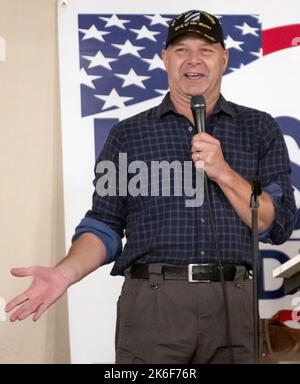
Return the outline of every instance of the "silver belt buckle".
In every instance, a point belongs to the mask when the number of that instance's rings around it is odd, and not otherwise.
[[[201,280],[193,279],[193,268],[194,266],[198,266],[202,264],[188,264],[188,282],[207,283],[212,281],[209,280]]]

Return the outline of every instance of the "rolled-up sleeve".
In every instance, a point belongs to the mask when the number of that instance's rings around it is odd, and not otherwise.
[[[272,200],[274,207],[275,205],[274,200],[276,199],[280,199],[282,196],[282,189],[279,185],[275,183],[272,183],[264,187],[264,192],[268,193]],[[272,225],[266,230],[260,233],[259,234],[259,241],[261,242],[268,243],[272,243],[272,241],[270,237],[270,234],[273,228],[273,222]]]
[[[108,226],[105,223],[98,220],[88,218],[84,218],[76,228],[75,233],[72,239],[74,241],[82,234],[87,232],[95,234],[104,244],[106,249],[106,264],[112,262],[118,256],[122,249],[122,242],[120,236]]]
[[[259,137],[261,138],[259,171],[262,182],[263,189],[267,192],[270,185],[276,185],[276,189],[271,194],[269,190],[275,210],[275,216],[273,224],[269,231],[268,235],[264,240],[273,244],[281,244],[289,238],[295,226],[297,209],[296,208],[291,179],[291,168],[287,148],[280,128],[276,121],[269,115],[265,113],[265,116],[260,127],[261,132]]]
[[[77,239],[79,235],[85,232],[89,232],[93,233],[102,240],[106,248],[107,256],[107,263],[114,261],[120,254],[122,250],[122,241],[126,224],[127,214],[127,200],[126,196],[120,196],[119,191],[118,179],[119,169],[119,155],[122,151],[122,144],[120,138],[119,125],[115,125],[111,130],[104,146],[95,164],[95,177],[93,183],[95,187],[93,195],[93,202],[91,210],[88,211],[76,229],[73,237],[73,241]],[[114,191],[108,189],[98,188],[98,182],[103,176],[109,179],[115,185]],[[114,175],[108,174],[109,170],[104,167],[97,167],[101,163],[110,165],[110,170],[113,169]],[[100,183],[103,188],[104,184]]]

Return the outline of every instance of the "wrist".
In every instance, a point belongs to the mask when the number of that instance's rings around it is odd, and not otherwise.
[[[215,181],[219,186],[221,189],[226,188],[232,186],[235,181],[237,173],[231,168],[227,162],[226,162],[224,167],[222,171],[220,172],[215,180]]]
[[[68,287],[70,286],[79,280],[78,274],[74,269],[67,265],[66,259],[64,260],[55,266],[55,270],[58,272],[61,277],[65,282]]]

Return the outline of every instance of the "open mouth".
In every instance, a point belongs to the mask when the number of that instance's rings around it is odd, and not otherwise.
[[[194,80],[198,80],[203,78],[205,76],[201,73],[193,72],[189,72],[184,74],[185,78]]]

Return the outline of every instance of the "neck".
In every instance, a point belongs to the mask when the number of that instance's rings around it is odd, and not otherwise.
[[[170,95],[171,100],[174,105],[177,112],[185,116],[188,120],[194,124],[193,114],[192,113],[190,104],[191,100],[191,97],[183,98],[178,97],[171,92]],[[209,116],[212,112],[217,102],[220,95],[219,93],[217,96],[213,98],[205,97],[206,107],[206,116]]]

